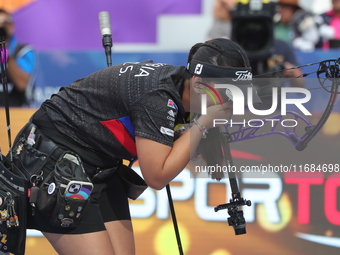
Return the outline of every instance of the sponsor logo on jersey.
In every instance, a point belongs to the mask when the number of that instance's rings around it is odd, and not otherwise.
[[[169,110],[171,111],[168,111],[168,113],[171,117],[175,117],[177,113],[177,112],[172,111],[174,110]]]
[[[173,121],[174,123],[175,119],[175,118],[168,116],[167,115],[167,119]]]
[[[160,131],[162,134],[165,134],[169,136],[174,137],[174,131],[171,129],[161,126]]]
[[[178,108],[177,106],[172,99],[168,99],[168,101],[167,106],[173,108],[174,110],[175,108],[177,112]]]

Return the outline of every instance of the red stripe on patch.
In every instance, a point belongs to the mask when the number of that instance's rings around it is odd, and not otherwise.
[[[108,129],[115,137],[124,148],[133,156],[137,156],[136,146],[134,138],[133,138],[120,120],[116,119],[113,120],[103,121],[100,122]]]

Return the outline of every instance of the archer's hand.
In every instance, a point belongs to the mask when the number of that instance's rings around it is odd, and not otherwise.
[[[204,127],[208,129],[213,127],[214,125],[214,120],[217,119],[224,119],[228,120],[232,117],[233,111],[233,105],[232,101],[227,101],[229,102],[226,102],[221,105],[214,105],[207,108],[207,113],[206,115],[202,115],[199,117],[199,121]]]

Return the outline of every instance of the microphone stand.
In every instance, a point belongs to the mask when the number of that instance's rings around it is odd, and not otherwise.
[[[107,66],[109,67],[112,66],[111,50],[112,46],[112,37],[109,35],[104,35],[102,39],[102,44],[105,50],[106,58],[107,62]]]

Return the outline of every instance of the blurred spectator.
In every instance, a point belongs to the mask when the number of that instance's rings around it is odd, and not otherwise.
[[[220,38],[230,38],[231,36],[232,26],[231,21],[231,11],[233,7],[235,4],[236,0],[215,0],[213,10],[213,24],[207,35],[207,39]]]
[[[0,37],[5,38],[9,56],[7,66],[8,79],[9,105],[13,107],[18,107],[29,106],[33,100],[33,92],[36,67],[36,54],[32,47],[18,42],[14,34],[14,25],[12,16],[4,10],[0,8]],[[0,86],[0,106],[4,106],[4,96],[2,83]]]
[[[302,9],[298,3],[298,0],[278,0],[279,10],[279,14],[280,18],[278,22],[275,26],[274,33],[276,38],[280,39],[292,44],[293,48],[298,50],[305,51],[312,51],[315,49],[315,45],[319,42],[320,38],[317,24],[315,19],[315,15]]]
[[[286,86],[295,87],[305,87],[305,80],[302,76],[302,68],[293,68],[299,64],[296,58],[295,53],[290,44],[282,40],[278,39],[274,39],[274,54],[267,61],[267,68],[266,72],[270,73],[273,72],[278,72],[273,74],[265,76],[261,76],[261,78],[274,78],[274,79],[266,79],[254,80],[253,84],[257,89],[260,97],[262,101],[262,105],[258,106],[258,109],[269,109],[272,105],[272,90],[273,86],[276,87]],[[281,99],[279,96],[278,101],[278,108],[281,104]],[[278,78],[287,78],[282,80],[275,80],[275,77]],[[290,82],[287,85],[287,79]]]
[[[274,55],[272,59],[274,59],[277,61],[276,65],[283,65],[284,70],[282,75],[286,78],[292,78],[299,77],[301,78],[291,79],[290,82],[290,86],[293,87],[304,87],[305,85],[304,79],[301,77],[302,73],[302,72],[301,68],[292,68],[299,65],[294,51],[289,44],[281,40],[275,38],[274,43]]]
[[[329,11],[320,15],[318,21],[320,26],[319,28],[320,34],[322,39],[318,47],[325,49],[334,48],[340,48],[340,0],[332,0],[332,4],[333,8]]]

